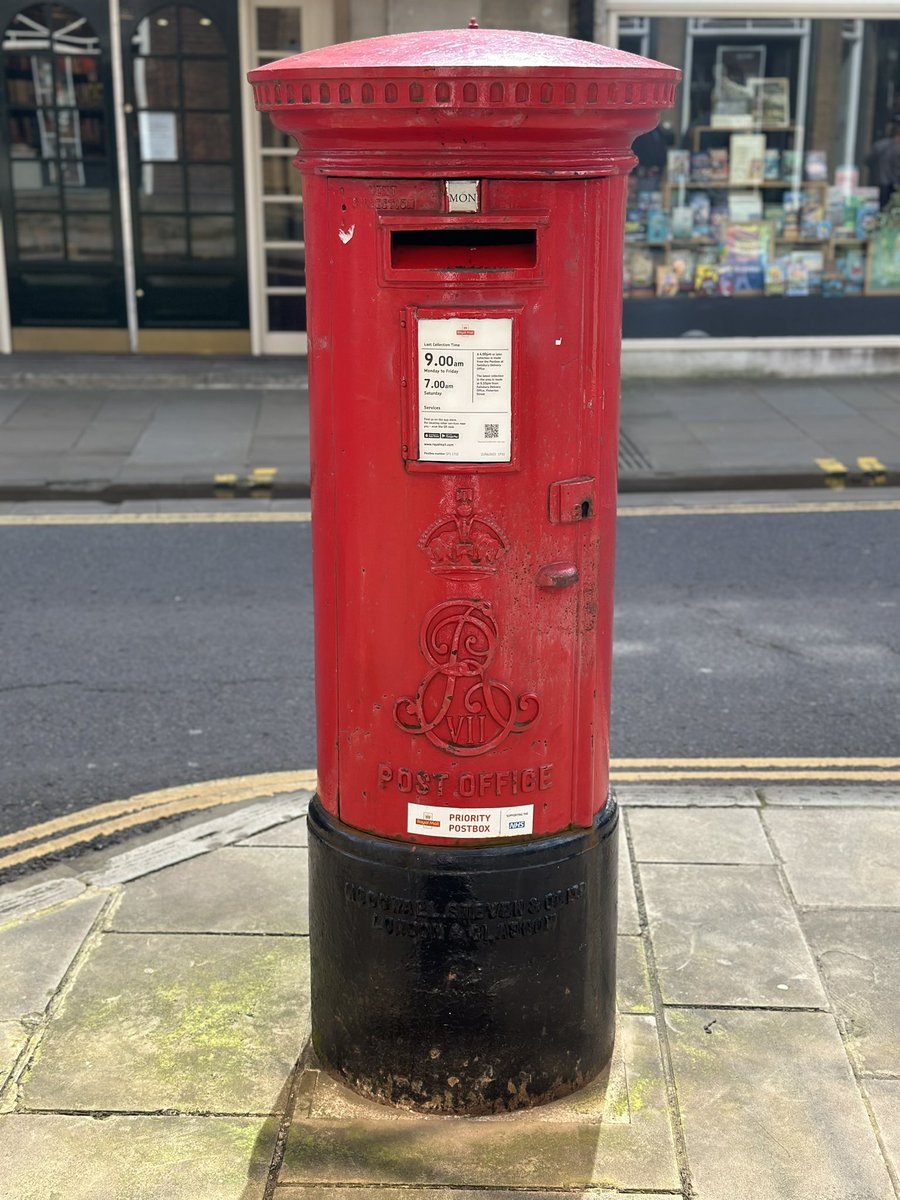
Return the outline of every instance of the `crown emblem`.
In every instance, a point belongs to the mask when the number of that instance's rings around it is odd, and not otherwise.
[[[431,569],[435,574],[459,575],[494,574],[497,569],[497,560],[508,548],[507,539],[492,518],[475,513],[475,493],[472,487],[457,487],[452,512],[442,516],[424,531],[417,545],[429,557]]]

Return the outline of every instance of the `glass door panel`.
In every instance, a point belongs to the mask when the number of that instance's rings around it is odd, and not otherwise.
[[[254,114],[254,163],[257,266],[259,294],[256,310],[259,349],[269,352],[297,353],[305,350],[306,310],[305,254],[300,174],[291,166],[297,147],[291,138],[275,129],[267,114]],[[257,3],[252,12],[249,28],[249,65],[253,67],[327,44],[333,40],[333,6],[326,0],[300,0],[294,3]]]
[[[0,200],[3,210],[13,326],[125,325],[125,312],[117,186],[112,141],[111,84],[106,6],[88,1],[76,8],[56,3],[0,6],[3,78],[0,124],[6,136],[0,139]]]
[[[237,216],[243,210],[236,5],[232,0],[215,0],[202,8],[180,3],[138,10],[123,31],[128,53],[125,86],[131,90],[130,141],[132,148],[136,271],[139,323],[142,328],[247,328],[248,320],[245,231]]]

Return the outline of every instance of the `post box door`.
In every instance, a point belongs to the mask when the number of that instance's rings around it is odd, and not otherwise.
[[[479,213],[447,214],[443,180],[330,180],[323,218],[309,234],[322,240],[310,267],[330,293],[325,328],[313,329],[313,370],[331,369],[330,456],[335,479],[335,513],[314,516],[333,525],[333,543],[317,552],[330,556],[334,569],[336,690],[339,815],[347,824],[392,837],[450,841],[538,834],[586,824],[604,801],[609,662],[597,663],[598,627],[610,621],[616,428],[603,429],[603,387],[593,374],[598,355],[602,229],[586,190],[605,181],[479,181]]]

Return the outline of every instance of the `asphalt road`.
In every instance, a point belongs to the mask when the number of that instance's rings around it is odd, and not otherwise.
[[[215,778],[314,766],[314,733],[310,529],[304,524],[0,527],[0,651],[0,834],[25,828],[48,817],[156,788]],[[612,745],[614,756],[896,755],[900,746],[900,511],[688,516],[630,516],[620,520]]]

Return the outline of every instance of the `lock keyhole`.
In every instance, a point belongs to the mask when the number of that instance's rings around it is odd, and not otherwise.
[[[583,520],[590,518],[592,515],[592,501],[589,499],[584,499],[580,505],[580,519]]]

